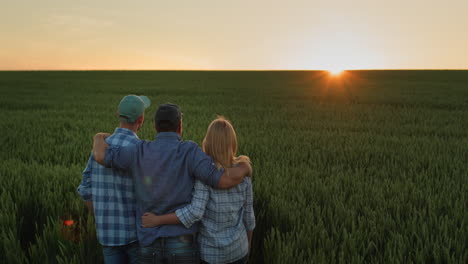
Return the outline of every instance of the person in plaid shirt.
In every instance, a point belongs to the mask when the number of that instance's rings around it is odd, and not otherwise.
[[[115,170],[103,167],[97,163],[92,153],[91,154],[87,166],[83,172],[82,181],[78,188],[78,192],[81,197],[86,203],[88,207],[94,214],[98,240],[103,247],[104,263],[137,263],[138,259],[138,245],[136,227],[135,200],[133,179],[127,172]],[[140,141],[136,133],[138,132],[144,121],[144,111],[150,104],[150,100],[145,96],[128,95],[123,98],[119,104],[117,114],[120,121],[120,127],[116,128],[113,134],[106,139],[106,142],[111,145],[124,146],[135,145]]]
[[[161,225],[181,223],[188,228],[201,219],[201,225],[198,237],[201,259],[204,263],[247,263],[253,231],[255,227],[255,217],[253,207],[253,200],[252,185],[250,177],[246,177],[238,186],[225,190],[215,189],[197,180],[195,185],[191,204],[177,210],[173,213],[159,216],[149,212],[145,213],[142,217],[142,227],[152,227]],[[203,141],[203,150],[212,157],[218,168],[227,168],[234,167],[241,162],[251,162],[247,156],[236,157],[237,147],[237,141],[235,132],[230,122],[221,117],[215,120],[209,125],[207,133]]]

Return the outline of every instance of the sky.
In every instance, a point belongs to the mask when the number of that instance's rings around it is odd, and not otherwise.
[[[392,0],[291,0],[285,1],[267,0],[227,0],[172,0],[168,1],[150,0],[78,0],[72,1],[40,0],[2,0],[0,12],[0,70],[55,70],[130,69],[221,70],[283,70],[376,69],[468,69],[468,0]]]

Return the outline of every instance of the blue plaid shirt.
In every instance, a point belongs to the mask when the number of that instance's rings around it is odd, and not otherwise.
[[[114,246],[125,245],[137,241],[135,207],[134,186],[132,176],[127,172],[106,168],[98,164],[95,160],[93,155],[91,154],[86,168],[83,172],[82,181],[78,188],[78,192],[84,201],[93,201],[95,219],[98,241],[105,246]],[[133,131],[123,128],[116,128],[113,134],[106,139],[107,143],[112,146],[123,146],[134,145],[140,141],[138,137]]]
[[[252,185],[250,177],[246,177],[242,183],[228,190],[222,190],[214,189],[197,180],[195,185],[191,204],[175,211],[180,221],[188,228],[196,222],[201,220],[201,224],[198,239],[201,255],[201,259],[209,263],[229,263],[239,260],[248,254],[248,245],[247,230],[252,231],[255,227],[255,217],[253,207],[253,198]]]

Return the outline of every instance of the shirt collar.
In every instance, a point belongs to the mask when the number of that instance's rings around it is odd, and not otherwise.
[[[165,139],[181,141],[181,137],[175,132],[160,132],[156,134],[156,139]]]
[[[131,130],[130,130],[126,128],[117,127],[116,129],[115,127],[114,134],[121,134],[130,136],[134,136],[134,137],[138,138],[137,134]]]

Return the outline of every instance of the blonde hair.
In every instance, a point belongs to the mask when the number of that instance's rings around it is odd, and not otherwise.
[[[250,163],[249,157],[242,155],[236,158],[237,148],[237,141],[236,134],[233,127],[230,122],[220,115],[218,118],[212,121],[208,127],[207,132],[203,140],[202,147],[204,152],[213,158],[217,167],[229,168],[238,163],[242,162],[246,162]]]

